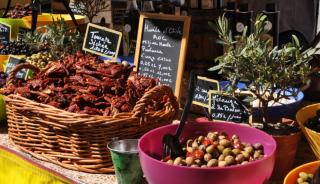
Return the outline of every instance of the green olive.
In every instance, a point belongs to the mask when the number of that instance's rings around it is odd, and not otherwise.
[[[197,149],[198,148],[198,144],[197,141],[193,141],[192,146],[192,148]]]
[[[229,140],[225,139],[220,139],[219,142],[219,144],[225,147],[227,147],[231,145],[231,142]]]
[[[193,164],[194,162],[194,161],[193,157],[187,157],[186,160],[186,164],[189,166]]]
[[[224,155],[220,155],[218,158],[219,161],[224,161],[225,157]]]
[[[227,162],[227,165],[231,165],[234,164],[235,160],[233,156],[229,155],[225,157],[225,161]]]
[[[242,165],[246,165],[244,164],[250,163],[248,161],[244,161],[240,164]]]
[[[215,150],[213,145],[209,145],[206,149],[206,152],[211,154],[211,153],[215,152],[213,151]]]
[[[180,165],[182,161],[182,158],[181,157],[177,157],[174,161],[173,164],[176,165]]]
[[[223,167],[227,166],[227,162],[225,161],[219,161],[218,163],[218,167]]]
[[[304,182],[305,181],[301,178],[298,178],[297,181],[298,184],[300,184]]]
[[[236,149],[232,149],[232,153],[235,155],[238,155],[241,151],[242,150],[238,149],[234,148]]]
[[[244,148],[244,151],[251,155],[252,154],[254,153],[254,150],[252,146],[248,146]]]
[[[217,135],[212,132],[209,132],[207,135],[208,138],[213,141],[217,139]]]
[[[248,152],[244,151],[242,151],[241,154],[243,155],[245,160],[248,160],[250,158],[250,154]]]
[[[213,167],[218,165],[218,160],[216,159],[212,159],[208,161],[207,164],[208,167]]]
[[[204,152],[206,151],[206,149],[205,145],[201,145],[197,148],[200,150]]]
[[[204,139],[204,136],[199,136],[197,140],[200,145]]]
[[[299,175],[299,177],[303,179],[305,181],[307,181],[308,177],[308,174],[304,172],[300,172]]]
[[[260,152],[256,151],[255,150],[253,157],[255,159],[256,159],[260,158],[261,154]]]
[[[222,153],[223,149],[224,151],[224,146],[222,145],[218,145],[217,148],[219,151],[220,152]]]
[[[174,160],[169,159],[166,163],[171,164],[175,163],[172,161]]]
[[[225,148],[222,152],[223,155],[226,156],[231,154],[232,152],[231,148]]]
[[[212,155],[208,153],[207,152],[204,156],[204,160],[207,162],[212,159]]]
[[[245,156],[244,158],[243,154],[238,154],[235,158],[235,159],[238,164],[243,162],[245,160]]]

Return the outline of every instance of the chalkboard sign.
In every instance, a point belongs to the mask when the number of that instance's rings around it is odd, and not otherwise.
[[[190,17],[186,16],[181,16],[158,14],[145,13],[140,15],[139,25],[135,56],[135,67],[139,74],[147,77],[158,78],[160,83],[171,87],[177,97],[179,97],[181,80],[182,80],[188,38],[190,25]]]
[[[28,32],[32,30],[31,29],[20,27],[18,29],[17,39],[18,41],[23,39],[24,35]]]
[[[220,90],[219,81],[211,79],[204,77],[198,76],[197,78],[197,82],[195,88],[194,96],[193,100],[193,104],[209,108],[209,94],[208,94],[210,90],[215,90],[219,91]]]
[[[10,56],[6,65],[5,72],[6,73],[9,75],[12,69],[13,69],[19,64],[24,63],[24,60],[23,59],[11,56]],[[28,74],[28,70],[27,69],[23,69],[16,74],[16,78],[22,79],[26,79],[26,78]]]
[[[209,92],[209,113],[211,117],[211,119],[232,122],[241,123],[245,122],[247,123],[249,118],[249,114],[246,108],[240,101],[233,97],[228,95],[222,94],[214,90]]]
[[[3,23],[0,23],[0,43],[7,43],[11,41],[11,26]]]
[[[100,26],[90,23],[87,26],[85,37],[83,44],[83,50],[102,56],[110,58],[116,58],[118,54],[119,47],[121,42],[122,33],[117,31]]]
[[[83,15],[84,10],[86,9],[83,3],[79,2],[76,3],[76,2],[73,1],[75,0],[71,0],[69,4],[69,6],[72,12],[77,15]]]

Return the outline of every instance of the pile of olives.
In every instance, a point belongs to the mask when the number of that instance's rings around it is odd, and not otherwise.
[[[313,179],[313,174],[311,174],[304,172],[300,172],[299,174],[299,178],[297,180],[297,184],[311,184]]]
[[[52,55],[48,52],[39,52],[41,53],[34,54],[28,57],[26,57],[26,62],[27,62],[40,68],[40,69],[44,69],[47,65],[48,63],[53,61],[53,59]]]
[[[163,161],[169,164],[184,166],[197,167],[205,168],[210,167],[224,167],[234,165],[243,165],[249,162],[254,161],[260,159],[264,157],[264,152],[263,147],[260,143],[252,144],[241,142],[238,135],[233,135],[229,139],[228,135],[222,132],[210,132],[205,136],[200,136],[195,139],[191,139],[187,140],[186,145],[183,149],[187,152],[185,157],[178,157],[173,159],[169,157],[167,157],[161,161]]]
[[[320,132],[320,110],[317,110],[316,115],[315,117],[309,119],[309,121],[304,125],[307,127],[315,131]]]
[[[16,55],[30,55],[34,53],[34,52],[25,42],[21,41],[12,41],[14,42],[3,43],[5,44],[0,44],[0,55],[7,55],[11,54]]]

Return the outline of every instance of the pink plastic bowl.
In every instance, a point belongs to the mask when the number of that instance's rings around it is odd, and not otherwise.
[[[174,133],[178,125],[170,125],[161,127],[150,131],[141,137],[138,144],[140,161],[144,174],[150,184],[261,184],[266,182],[270,178],[274,166],[275,158],[276,142],[271,136],[259,130],[245,126],[232,123],[212,122],[203,122],[187,123],[181,136],[183,140],[201,135],[205,135],[208,131],[214,131],[225,132],[229,135],[237,134],[243,142],[252,143],[260,143],[264,146],[265,156],[264,158],[244,165],[230,166],[223,168],[195,168],[170,165],[160,161],[162,153],[162,138],[165,133]]]

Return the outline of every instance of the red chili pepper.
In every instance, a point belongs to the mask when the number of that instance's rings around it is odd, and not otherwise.
[[[193,157],[196,159],[202,159],[204,156],[204,152],[201,150],[197,150],[193,153]]]
[[[187,152],[186,155],[186,157],[193,157],[194,156],[193,152]]]
[[[212,144],[212,141],[206,138],[202,141],[202,144],[207,147],[208,146]]]
[[[242,149],[242,146],[240,142],[234,144],[234,148],[238,149]]]

